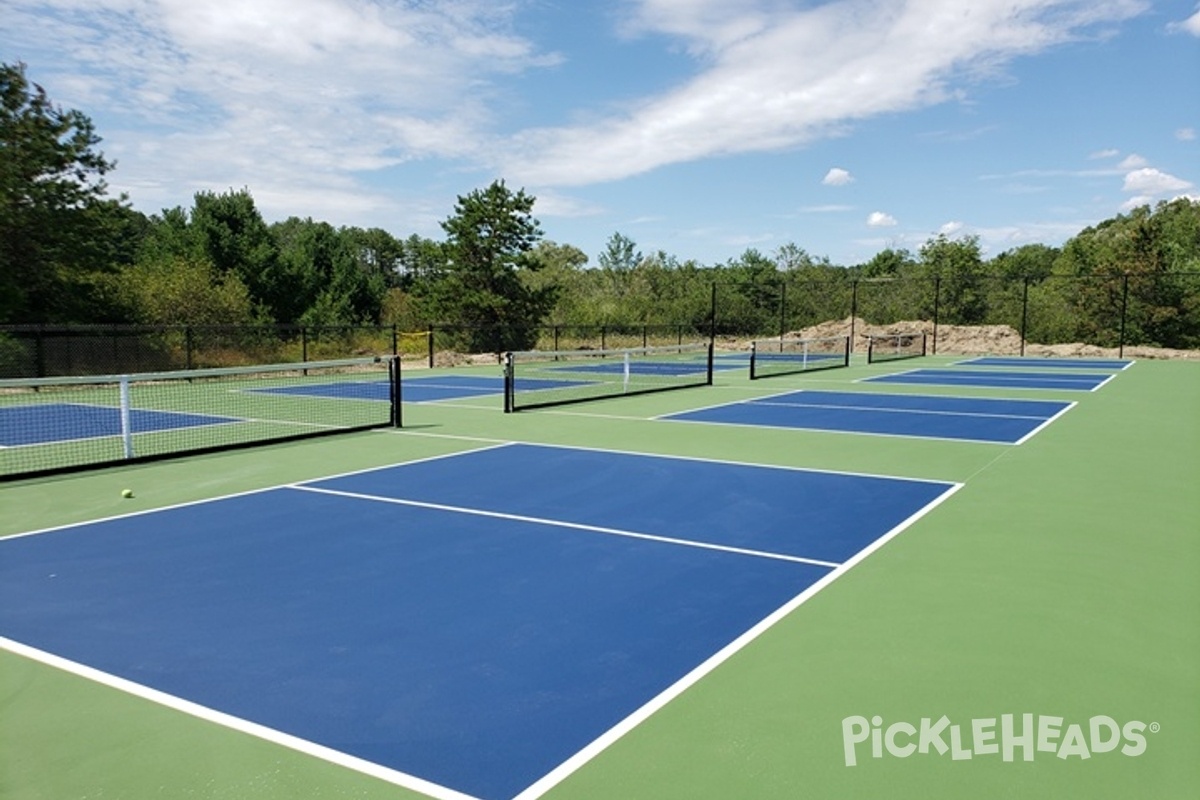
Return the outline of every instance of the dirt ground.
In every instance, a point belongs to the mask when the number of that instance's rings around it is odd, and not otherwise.
[[[952,355],[1019,355],[1021,351],[1021,338],[1018,331],[1007,325],[963,326],[939,325],[937,329],[936,354]],[[892,334],[925,333],[929,338],[928,345],[932,352],[934,327],[931,321],[903,321],[885,325],[871,325],[859,318],[839,320],[831,321],[793,332],[787,335],[806,338],[849,335],[853,324],[855,352],[864,352],[868,344],[868,337]],[[1120,351],[1116,348],[1106,348],[1079,343],[1071,343],[1047,345],[1027,343],[1023,354],[1030,356],[1085,357],[1117,357]],[[1185,359],[1200,360],[1200,350],[1180,350],[1127,345],[1122,352],[1125,357],[1152,359]]]
[[[940,355],[1021,355],[1021,338],[1017,329],[1004,325],[960,326],[939,325],[937,329],[936,352]],[[859,317],[827,322],[787,333],[785,338],[818,338],[850,335],[853,323],[854,353],[864,353],[867,349],[869,336],[897,334],[925,333],[929,337],[928,346],[932,355],[934,327],[932,321],[902,321],[885,325],[870,325]],[[1024,351],[1025,356],[1083,357],[1119,357],[1119,348],[1106,348],[1080,343],[1069,343],[1049,345],[1026,343]],[[1127,345],[1123,351],[1124,357],[1147,359],[1175,359],[1200,360],[1200,350],[1181,350]],[[434,360],[436,367],[501,364],[501,358],[496,354],[465,354],[452,351],[437,351]],[[750,347],[750,340],[729,338],[717,340],[717,349],[743,352]],[[420,368],[429,365],[424,356],[410,358],[405,356],[405,368]]]

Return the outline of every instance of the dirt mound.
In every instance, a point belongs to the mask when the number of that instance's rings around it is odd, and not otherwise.
[[[1020,355],[1022,343],[1020,333],[1009,325],[958,326],[954,325],[938,325],[936,333],[936,349],[938,354],[953,355]],[[932,353],[934,326],[931,321],[901,321],[884,325],[873,325],[860,318],[848,318],[841,320],[829,321],[787,333],[786,337],[815,338],[850,335],[853,329],[855,352],[866,352],[869,336],[924,333],[929,337],[928,345]],[[1024,353],[1029,356],[1082,357],[1117,357],[1121,351],[1117,348],[1106,348],[1080,343],[1046,345],[1026,343]],[[1123,351],[1125,357],[1155,359],[1187,359],[1200,360],[1200,350],[1178,350],[1140,346],[1126,346]]]

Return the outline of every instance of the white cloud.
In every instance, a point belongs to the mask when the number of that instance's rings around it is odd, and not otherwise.
[[[1105,160],[1117,157],[1120,154],[1118,150],[1114,149],[1107,149],[1095,152],[1087,157],[1092,160]]]
[[[822,180],[822,184],[828,186],[842,186],[851,183],[856,179],[845,169],[835,167],[830,169]]]
[[[835,0],[814,6],[758,0],[730,4],[722,0],[639,0],[624,22],[627,36],[664,36],[677,39],[694,58],[698,71],[691,79],[656,96],[642,98],[602,119],[589,118],[586,125],[530,129],[515,135],[498,154],[502,173],[536,185],[587,184],[632,176],[666,165],[731,153],[771,151],[799,146],[873,116],[916,109],[960,97],[971,80],[994,73],[1015,57],[1036,53],[1076,37],[1094,25],[1128,18],[1146,10],[1139,0],[972,0],[935,0],[884,4],[867,0]]]
[[[965,224],[960,221],[951,221],[942,225],[938,230],[939,234],[947,236],[953,236],[965,229]]]
[[[1148,205],[1153,205],[1154,198],[1146,195],[1134,195],[1120,205],[1120,212],[1128,212],[1140,207]]]
[[[896,218],[886,213],[877,211],[871,213],[867,219],[866,224],[871,227],[891,227],[898,224]]]
[[[814,205],[804,206],[799,209],[801,213],[840,213],[854,210],[854,206],[841,204],[824,204],[822,205]]]
[[[1179,30],[1194,36],[1200,37],[1200,10],[1197,10],[1194,14],[1182,22],[1172,23],[1168,26],[1172,31]]]
[[[1178,129],[1175,133],[1175,138],[1180,141],[1194,141],[1196,138],[1196,132],[1194,128],[1187,127]]]
[[[249,186],[265,213],[312,215],[334,206],[333,220],[361,217],[365,205],[382,218],[396,211],[360,180],[364,175],[433,157],[478,159],[495,112],[495,83],[513,73],[554,64],[560,59],[512,32],[513,5],[474,0],[437,3],[379,3],[372,0],[253,0],[7,0],[0,46],[19,41],[22,57],[59,103],[89,111],[105,136],[104,149],[121,164],[109,180],[116,191],[140,187],[135,199],[144,203],[160,196],[180,199],[199,189]]]
[[[1137,154],[1130,154],[1117,165],[1117,168],[1121,170],[1135,170],[1147,166],[1149,162],[1143,157]]]
[[[1191,183],[1156,169],[1147,167],[1129,172],[1125,177],[1123,190],[1143,195],[1154,196],[1182,192],[1192,187]]]

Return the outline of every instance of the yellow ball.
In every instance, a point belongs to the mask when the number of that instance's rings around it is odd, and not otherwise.
[[[124,489],[121,493],[122,498],[131,498],[135,495],[131,489]]]

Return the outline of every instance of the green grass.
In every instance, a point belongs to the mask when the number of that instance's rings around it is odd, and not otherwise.
[[[1200,797],[1200,387],[1200,363],[1143,361],[1094,394],[854,385],[854,379],[899,367],[883,365],[754,382],[723,371],[711,387],[511,415],[500,414],[498,399],[406,408],[404,433],[379,432],[4,486],[0,534],[16,533],[465,449],[487,440],[520,440],[958,481],[965,487],[550,791],[549,799],[648,798],[1180,798]],[[171,797],[238,798],[411,798],[408,791],[173,711],[0,650],[0,798]],[[800,386],[901,392],[1073,399],[1079,405],[1020,447],[651,421],[653,415]],[[876,759],[860,744],[858,766],[845,766],[841,727],[844,717],[881,715],[885,724],[949,716],[969,737],[971,720],[1026,713],[1062,717],[1085,726],[1094,715],[1158,724],[1140,757],[1101,752],[1086,760],[1039,752],[1032,764],[988,755],[960,761],[932,754]],[[133,501],[119,497],[126,485],[136,491]]]

